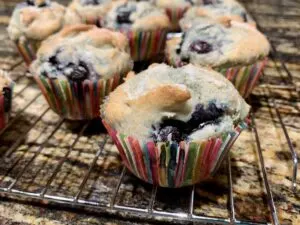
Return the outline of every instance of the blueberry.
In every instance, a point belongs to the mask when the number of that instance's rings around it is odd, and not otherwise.
[[[181,49],[185,38],[185,35],[187,34],[183,33],[181,39],[181,40],[178,47],[177,46],[176,53],[179,54],[181,53]]]
[[[213,4],[213,0],[203,0],[203,4],[206,5],[208,5]]]
[[[242,17],[244,22],[247,22],[248,21],[247,16],[247,15],[244,11],[242,14],[241,12],[241,17]]]
[[[45,2],[42,3],[37,6],[40,8],[48,6],[49,5]]]
[[[212,46],[208,43],[204,41],[198,40],[192,42],[189,48],[190,51],[195,52],[198,54],[204,54],[209,52],[212,51]]]
[[[202,104],[197,104],[194,111],[191,116],[191,119],[187,122],[190,127],[197,128],[202,124],[208,122],[213,122],[219,120],[217,119],[224,115],[224,109],[216,107],[217,106],[213,103],[210,103],[206,109],[204,107]]]
[[[50,57],[49,60],[49,61],[51,64],[56,66],[58,63],[56,55],[54,55]]]
[[[88,78],[89,72],[89,70],[87,66],[84,62],[79,62],[79,65],[73,65],[72,63],[73,71],[71,73],[69,78],[74,81],[82,81]]]
[[[191,59],[187,56],[182,56],[181,59],[181,61],[188,64],[190,60]]]
[[[81,0],[81,4],[84,5],[97,5],[101,3],[101,0]]]
[[[27,0],[26,3],[31,6],[34,6],[35,4],[34,0]]]
[[[163,128],[159,131],[158,135],[161,141],[165,141],[163,142],[169,141],[170,138],[173,141],[180,142],[181,140],[181,133],[179,129],[175,127],[171,126],[167,126]]]
[[[4,110],[5,112],[9,112],[11,108],[11,104],[12,94],[11,88],[5,87],[3,88],[4,102]]]
[[[194,4],[193,0],[184,0],[189,3],[193,6]]]
[[[130,17],[131,13],[135,11],[136,9],[135,7],[131,7],[127,4],[126,4],[119,6],[117,9],[117,22],[120,24],[130,24],[133,22],[130,19]]]

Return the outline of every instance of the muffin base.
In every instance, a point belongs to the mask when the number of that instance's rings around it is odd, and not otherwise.
[[[155,143],[151,141],[143,144],[133,137],[124,135],[119,133],[108,125],[103,119],[103,123],[114,142],[126,167],[137,177],[146,182],[163,187],[176,188],[192,185],[201,181],[205,180],[214,175],[232,146],[242,131],[248,127],[247,125],[248,121],[241,122],[232,133],[224,133],[219,137],[210,138],[210,139],[199,142],[180,142],[179,144],[175,143],[163,142]]]
[[[19,52],[21,55],[27,66],[31,66],[30,65],[36,58],[36,54],[39,47],[41,43],[41,41],[36,41],[30,40],[23,36],[18,40],[15,43]]]
[[[64,118],[72,120],[88,120],[100,117],[100,107],[105,97],[119,85],[123,81],[122,76],[116,75],[112,78],[107,80],[101,79],[96,81],[86,80],[80,82],[76,82],[70,81],[65,78],[52,79],[40,76],[33,76],[36,81],[51,109]]]
[[[164,50],[166,42],[167,34],[167,30],[163,29],[159,29],[161,30],[149,31],[142,31],[122,30],[119,31],[126,35],[129,41],[130,50],[131,56],[132,57],[134,61],[142,61],[151,59],[156,56],[160,54]]]

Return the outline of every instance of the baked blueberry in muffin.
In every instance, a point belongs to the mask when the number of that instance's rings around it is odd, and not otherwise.
[[[179,23],[182,30],[186,30],[195,25],[209,21],[219,22],[224,24],[228,24],[232,20],[240,22],[245,22],[255,26],[255,23],[251,16],[249,15],[243,6],[234,0],[224,0],[221,2],[212,4],[195,6],[190,8],[185,14],[183,18],[181,19]]]
[[[166,53],[170,63],[178,67],[178,63],[191,63],[197,65],[207,66],[220,69],[239,65],[249,65],[266,57],[269,52],[269,43],[264,35],[253,27],[245,23],[242,23],[231,21],[229,25],[225,25],[211,21],[207,21],[192,27],[185,32],[183,36],[179,38],[175,37],[167,42]]]
[[[120,133],[125,135],[135,137],[144,144],[148,141],[161,142],[199,141],[208,138],[217,136],[224,132],[229,132],[234,130],[235,125],[244,120],[249,111],[249,107],[231,83],[220,74],[211,70],[194,66],[190,64],[179,68],[173,68],[164,64],[155,64],[118,87],[115,91],[111,93],[102,107],[102,115],[104,120],[114,129]]]

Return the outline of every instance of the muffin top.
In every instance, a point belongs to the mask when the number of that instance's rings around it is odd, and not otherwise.
[[[194,26],[182,35],[182,37],[176,37],[168,41],[167,44],[166,52],[173,62],[176,58],[185,63],[191,63],[196,65],[200,65],[212,67],[225,68],[237,65],[249,65],[263,58],[268,55],[270,46],[268,41],[265,36],[252,26],[247,24],[234,21],[230,21],[228,25],[207,21]]]
[[[41,41],[48,37],[50,35],[56,32],[62,28],[64,21],[65,7],[55,2],[51,2],[48,0],[27,0],[26,2],[18,4],[15,9],[12,15],[8,28],[8,33],[10,38],[15,41],[24,36],[30,39]]]
[[[37,59],[32,63],[31,70],[33,74],[54,78],[64,76],[73,81],[80,81],[87,79],[93,80],[102,78],[107,79],[115,75],[126,74],[132,69],[133,63],[130,57],[128,42],[126,38],[123,34],[105,29],[96,28],[96,26],[80,24],[66,27],[56,34],[43,41],[41,46],[37,54]]]
[[[170,23],[169,19],[165,13],[160,9],[155,6],[149,2],[143,1],[138,2],[134,1],[124,0],[113,3],[111,8],[104,19],[103,26],[111,29],[115,29],[120,30],[118,29],[147,30],[152,30],[170,28]]]
[[[191,140],[196,141],[219,135],[223,132],[233,131],[235,125],[241,121],[248,115],[249,107],[231,83],[222,75],[212,70],[191,65],[191,64],[179,68],[175,68],[162,64],[154,64],[146,70],[128,80],[109,95],[101,110],[102,118],[111,126],[120,133],[138,138],[141,141],[153,141],[157,142],[170,140],[178,142],[182,140],[190,141]]]
[[[218,22],[227,23],[231,20],[241,22],[245,22],[251,24],[255,26],[255,23],[251,16],[249,15],[243,6],[234,0],[223,0],[223,2],[215,4],[206,5],[200,6],[196,6],[192,7],[185,13],[184,17],[180,21],[180,25],[183,30],[187,30],[194,24],[198,24],[205,20],[212,20]]]
[[[222,2],[225,0],[153,0],[155,5],[161,8],[169,8],[173,9],[182,8],[180,9],[188,8],[192,6],[199,5],[209,5]]]
[[[68,7],[66,11],[65,22],[67,24],[84,23],[91,19],[104,16],[110,8],[112,0],[73,0]]]

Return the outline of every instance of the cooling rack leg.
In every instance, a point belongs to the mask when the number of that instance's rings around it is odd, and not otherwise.
[[[228,154],[227,159],[227,166],[228,178],[229,194],[229,199],[230,215],[230,222],[231,224],[235,224],[236,223],[234,203],[233,192],[233,185],[232,178],[231,163],[231,159],[230,154]]]
[[[193,216],[194,208],[194,202],[195,190],[195,186],[194,184],[191,190],[190,200],[189,207],[189,214],[188,216],[190,220]]]
[[[123,169],[121,173],[116,187],[113,193],[113,195],[110,202],[110,208],[112,209],[114,206],[118,192],[120,188],[120,186],[122,182],[124,176],[126,172],[126,169],[124,165],[123,168]]]
[[[259,158],[262,172],[264,184],[267,194],[268,206],[269,206],[272,218],[272,221],[274,225],[280,225],[278,218],[276,209],[273,198],[268,179],[263,156],[260,141],[259,136],[257,131],[255,121],[254,114],[255,113],[251,112],[251,116],[256,142]]]
[[[151,197],[149,203],[148,209],[148,213],[151,214],[153,213],[153,209],[156,197],[157,191],[157,186],[153,186],[152,188]]]

